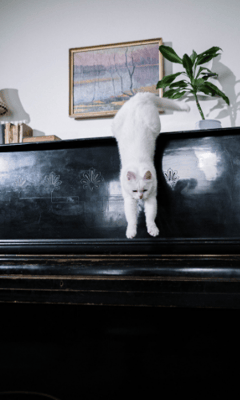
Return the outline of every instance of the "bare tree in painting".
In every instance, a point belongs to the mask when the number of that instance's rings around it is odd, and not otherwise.
[[[100,84],[100,79],[101,73],[105,70],[103,66],[99,64],[95,64],[96,73],[98,86],[99,88]]]
[[[115,68],[116,72],[120,79],[121,90],[122,94],[124,90],[123,85],[123,78],[120,72],[120,70],[117,66],[116,59],[116,54],[114,54],[114,60]]]
[[[113,87],[114,97],[116,93],[115,86],[115,81],[114,77],[113,70],[111,63],[111,58],[109,55],[109,70],[111,77],[112,85]]]
[[[125,53],[125,61],[126,59],[125,64],[129,75],[130,81],[130,90],[133,95],[134,95],[134,93],[132,89],[133,87],[133,76],[136,66],[135,66],[132,54],[131,53],[132,66],[131,64],[132,69],[130,69],[130,66],[128,62],[128,48],[127,46]]]
[[[92,81],[93,85],[93,96],[91,102],[93,103],[95,99],[96,91],[96,87],[97,81],[94,77],[93,80]],[[94,76],[96,75],[96,68],[95,59],[94,61],[93,68]]]

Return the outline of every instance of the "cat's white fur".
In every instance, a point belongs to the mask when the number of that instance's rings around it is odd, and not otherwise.
[[[147,230],[150,235],[157,236],[159,231],[155,223],[155,219],[157,214],[157,202],[156,198],[157,192],[157,179],[154,164],[155,142],[161,128],[158,108],[185,111],[189,111],[189,106],[185,103],[176,102],[164,98],[160,98],[151,93],[137,93],[123,105],[114,118],[112,126],[112,132],[117,141],[121,160],[121,169],[120,178],[126,218],[128,224],[126,234],[127,238],[133,238],[137,232],[137,203],[139,199],[143,199],[146,219]]]

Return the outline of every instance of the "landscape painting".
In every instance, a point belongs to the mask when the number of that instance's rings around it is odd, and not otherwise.
[[[159,95],[159,90],[155,88],[157,83],[163,76],[163,66],[162,57],[158,47],[162,44],[162,39],[155,39],[138,42],[133,42],[111,45],[99,46],[87,48],[70,49],[70,87],[69,116],[76,118],[89,118],[107,116],[113,116],[128,99],[138,92],[143,92],[147,91]]]

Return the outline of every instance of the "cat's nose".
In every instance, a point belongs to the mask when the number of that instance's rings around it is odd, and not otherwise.
[[[141,194],[139,198],[142,199],[143,199],[143,194]]]

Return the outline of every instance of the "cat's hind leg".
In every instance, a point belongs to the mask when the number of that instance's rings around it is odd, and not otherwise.
[[[159,230],[155,222],[155,220],[157,213],[157,204],[156,195],[145,200],[145,212],[147,229],[148,233],[152,236],[154,236],[154,237],[159,235]]]

